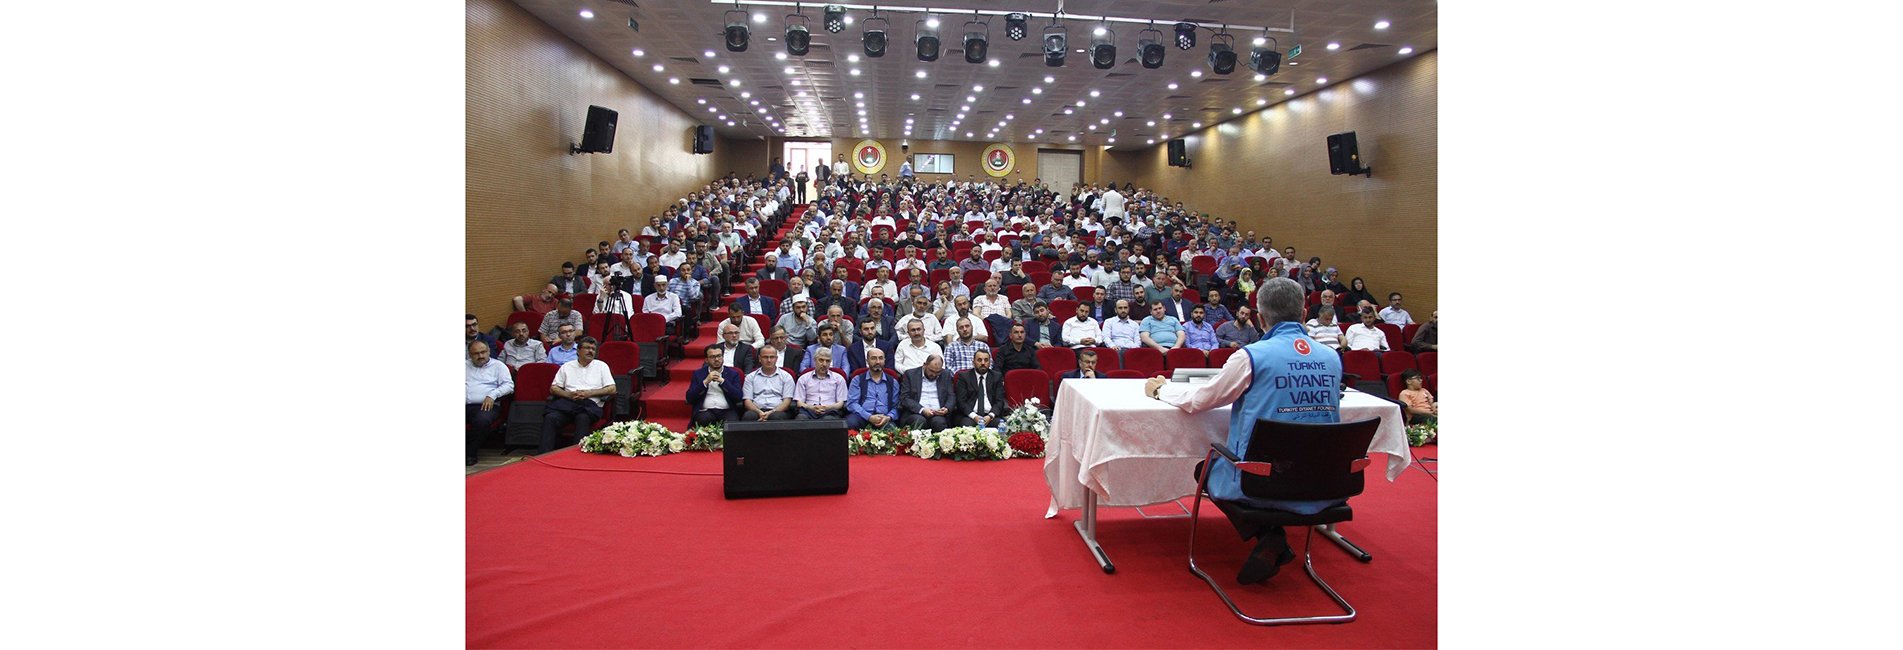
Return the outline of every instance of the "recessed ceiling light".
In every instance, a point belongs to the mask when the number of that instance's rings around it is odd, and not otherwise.
[[[679,81],[678,77],[671,77],[668,83],[678,85]]]
[[[1006,120],[1011,120],[1015,119],[1015,118],[1014,114],[1007,113],[1005,117]]]
[[[987,62],[987,66],[995,68],[1001,65],[1000,61],[996,59],[992,59]]]
[[[790,81],[790,84],[794,86],[798,86],[802,85],[802,81],[798,79],[794,79]]]
[[[1254,80],[1258,82],[1265,81],[1268,76],[1261,74],[1257,73],[1259,74],[1254,75]]]
[[[716,53],[712,49],[703,51],[704,58],[716,58]]]
[[[1101,119],[1100,120],[1100,124],[1104,124],[1107,125],[1109,121],[1109,118],[1103,118]]]
[[[728,83],[733,86],[737,87],[742,85],[741,81],[736,79],[730,79]]]
[[[726,74],[730,72],[730,67],[725,65],[717,66],[717,71],[722,74]]]
[[[1301,64],[1299,62],[1291,61],[1285,61],[1286,64],[1292,66],[1297,66]]]
[[[914,123],[914,119],[912,118],[907,118],[905,122],[908,126]]]
[[[975,134],[972,132],[966,132],[966,136],[969,137],[975,137]]]
[[[1034,94],[1041,94],[1042,92],[1041,87],[1034,87],[1031,92]]]
[[[656,72],[660,72],[664,71],[664,66],[659,63],[652,65],[652,70]]]
[[[1232,110],[1232,114],[1240,114],[1244,111],[1241,107],[1237,107]]]
[[[759,104],[759,100],[750,100],[749,105],[756,106],[760,105]]]
[[[1398,52],[1399,54],[1404,55],[1409,54],[1413,52],[1413,48],[1409,47],[1402,47]]]
[[[788,58],[786,52],[775,52],[775,60],[785,60]]]
[[[1295,94],[1295,92],[1292,88],[1290,89],[1285,89],[1284,95],[1291,95]]]
[[[1165,113],[1161,116],[1165,120],[1169,120],[1173,116],[1169,113]]]
[[[763,114],[767,112],[767,108],[765,107],[759,107],[756,111]]]
[[[632,50],[633,56],[638,57],[645,57],[645,50],[638,48]]]
[[[586,9],[582,9],[579,13],[580,17],[584,19],[591,19],[594,17],[594,13],[591,11]]]
[[[709,112],[712,113],[716,113],[718,112],[718,108],[716,107],[709,107]]]
[[[847,58],[849,63],[857,63],[860,59],[859,55],[855,54],[849,54]]]
[[[918,101],[920,98],[920,94],[914,93],[909,96],[912,101]]]
[[[850,74],[853,76],[858,76],[861,74],[861,70],[857,68],[850,69]]]
[[[1083,100],[1079,100],[1074,104],[1078,107],[1084,107],[1088,104]]]
[[[1177,89],[1180,86],[1174,82],[1170,82],[1167,86],[1168,89],[1173,90]]]
[[[1146,126],[1153,127],[1156,125],[1156,122],[1153,120],[1146,122]]]
[[[1049,84],[1054,82],[1054,78],[1055,77],[1048,75],[1043,78],[1044,83]]]
[[[854,95],[855,99],[863,99],[863,92],[855,92]]]
[[[1320,77],[1316,79],[1316,84],[1318,85],[1327,83],[1328,79],[1324,77]]]
[[[1100,96],[1100,90],[1092,89],[1089,93],[1089,97],[1095,98]]]
[[[1153,145],[1155,141],[1154,139],[1149,139],[1148,138],[1147,143]]]
[[[743,99],[751,97],[751,96],[750,92],[742,92],[740,95]]]
[[[1198,70],[1192,70],[1191,76],[1199,78],[1204,75],[1199,68]]]
[[[1023,98],[1022,101],[1023,104],[1028,105],[1032,103],[1032,100],[1029,98]]]
[[[1073,114],[1073,109],[1067,107],[1063,110],[1063,114],[1068,115]]]
[[[706,99],[704,98],[698,98],[697,101],[698,104],[705,105],[706,103]]]
[[[1331,42],[1326,45],[1326,49],[1331,51],[1339,49],[1340,45],[1338,42]]]
[[[1379,30],[1388,28],[1390,25],[1389,21],[1382,20],[1375,23],[1374,26],[1375,29]]]
[[[755,13],[752,17],[754,23],[759,24],[764,24],[767,20],[767,16],[763,13]]]
[[[1113,112],[1113,116],[1120,118],[1124,116],[1124,113],[1119,110]]]
[[[972,96],[968,95],[965,99],[966,102],[975,102],[975,96]]]
[[[1268,102],[1268,100],[1264,98],[1257,100],[1257,106],[1265,106]]]
[[[1075,142],[1077,137],[1073,135],[1068,137],[1068,141]]]
[[[1200,128],[1202,127],[1202,123],[1198,121],[1199,122],[1193,122],[1192,128]]]

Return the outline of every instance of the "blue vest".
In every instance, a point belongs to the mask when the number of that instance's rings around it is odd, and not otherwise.
[[[1244,347],[1252,365],[1253,375],[1250,385],[1232,406],[1228,447],[1239,457],[1243,458],[1257,420],[1339,423],[1341,364],[1338,352],[1312,340],[1299,322],[1281,322],[1272,327],[1260,340]],[[1241,500],[1251,505],[1312,514],[1338,502],[1280,501],[1245,498],[1240,487],[1241,472],[1229,461],[1218,456],[1211,470],[1209,493],[1217,499]]]

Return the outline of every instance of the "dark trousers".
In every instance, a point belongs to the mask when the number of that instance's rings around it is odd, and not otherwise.
[[[694,411],[691,420],[692,424],[697,426],[719,422],[731,422],[739,420],[739,409],[730,407],[725,409],[698,409]]]
[[[980,426],[978,422],[972,418],[968,417],[968,414],[955,414],[952,419],[953,426],[965,427],[968,426]],[[990,426],[999,426],[1003,423],[1000,417],[998,420],[993,422]]]
[[[771,421],[782,420],[789,420],[794,419],[793,408],[786,411],[778,411],[769,413],[767,419]],[[742,417],[748,421],[757,421],[761,411],[747,410]]]
[[[795,182],[797,202],[803,204],[808,203],[807,194],[807,183]]]
[[[1280,526],[1262,526],[1249,522],[1230,517],[1230,521],[1244,540],[1258,538],[1256,554],[1272,559],[1278,556],[1281,552],[1289,549],[1284,528]],[[1192,475],[1197,481],[1201,481],[1204,463],[1199,461],[1196,465]]]
[[[547,453],[554,450],[558,433],[573,424],[575,434],[569,437],[577,440],[591,432],[592,425],[602,417],[602,407],[590,399],[576,400],[572,399],[552,398],[545,408],[544,420],[541,430],[541,442],[537,453]]]
[[[845,422],[848,429],[862,429],[869,428],[873,426],[868,420],[854,413],[847,412]],[[886,426],[898,424],[897,418],[889,418]]]
[[[796,409],[798,412],[796,419],[801,420],[827,419],[840,419],[842,411],[823,415],[815,413],[814,411],[802,407]]]
[[[478,456],[478,447],[482,440],[494,431],[497,417],[501,410],[499,402],[487,411],[482,410],[480,403],[466,405],[466,460],[475,460]]]
[[[946,416],[932,416],[928,417],[917,413],[909,413],[901,416],[901,426],[910,429],[922,428],[934,431],[939,431],[950,427],[950,419]]]

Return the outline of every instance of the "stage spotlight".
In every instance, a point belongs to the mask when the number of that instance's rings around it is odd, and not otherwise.
[[[1094,36],[1090,52],[1093,66],[1098,69],[1112,69],[1116,62],[1115,32],[1104,26],[1097,29],[1104,34]]]
[[[1028,15],[1023,13],[1011,13],[1006,16],[1007,30],[1007,36],[1010,40],[1017,41],[1021,40],[1027,36],[1028,32]]]
[[[866,25],[862,37],[863,48],[866,56],[870,58],[882,57],[886,52],[888,43],[887,30],[889,24],[887,20],[876,15],[865,21]],[[876,21],[878,26],[874,27]]]
[[[844,30],[845,25],[844,18],[846,10],[842,5],[826,5],[825,7],[823,20],[825,28],[830,33],[839,33]]]
[[[806,17],[797,13],[786,16],[787,26],[785,34],[785,44],[787,53],[796,56],[804,56],[809,52],[810,44],[810,33]]]
[[[920,61],[932,62],[938,59],[940,52],[940,42],[936,28],[929,25],[930,18],[923,20],[919,20],[915,22],[916,33],[915,42],[917,57]]]
[[[1175,25],[1176,44],[1178,48],[1182,50],[1190,50],[1195,47],[1197,40],[1197,25],[1187,22],[1180,22]]]
[[[986,62],[988,53],[988,23],[973,20],[966,22],[963,43],[964,58],[968,63],[977,64]]]
[[[727,50],[731,52],[743,52],[748,49],[749,33],[746,23],[748,16],[746,11],[737,9],[725,12],[724,42]]]
[[[1234,71],[1237,61],[1237,56],[1233,48],[1233,37],[1225,33],[1219,33],[1212,37],[1208,57],[1208,62],[1213,72],[1217,74],[1226,75]]]
[[[1043,47],[1046,65],[1050,67],[1063,67],[1067,51],[1067,37],[1065,28],[1054,20],[1052,24],[1045,28],[1043,36]]]
[[[1266,47],[1257,47],[1252,50],[1249,64],[1249,68],[1262,75],[1273,75],[1278,71],[1282,56],[1275,48],[1280,44],[1271,39],[1272,44]]]
[[[1138,32],[1138,50],[1140,63],[1144,68],[1151,69],[1160,68],[1164,61],[1166,50],[1162,40],[1162,31],[1153,29],[1146,29]]]

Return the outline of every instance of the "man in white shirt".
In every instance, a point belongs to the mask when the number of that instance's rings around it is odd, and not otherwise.
[[[554,450],[558,434],[572,422],[574,427],[574,440],[587,435],[602,417],[605,398],[616,393],[616,383],[606,363],[596,361],[597,341],[592,337],[585,337],[578,343],[577,358],[563,364],[556,374],[550,389],[551,396],[546,404],[540,435],[541,439],[538,453],[547,453]]]
[[[529,328],[525,322],[516,322],[512,328],[512,338],[504,342],[501,360],[510,368],[519,370],[521,366],[530,363],[539,363],[546,362],[546,347],[542,342],[529,337]]]
[[[1000,279],[993,277],[985,282],[984,293],[973,300],[973,310],[981,320],[990,316],[996,315],[1010,318],[1010,300],[1005,296],[1000,294]]]
[[[1113,187],[1105,192],[1100,199],[1103,215],[1106,220],[1115,218],[1120,219],[1125,216],[1125,206],[1126,198]]]
[[[656,293],[645,298],[642,312],[660,314],[668,324],[672,324],[681,316],[682,310],[681,304],[678,296],[669,290],[669,279],[665,276],[660,276],[655,279]]]
[[[881,289],[881,295],[888,298],[899,296],[898,286],[891,278],[891,271],[880,266],[875,272],[875,279],[866,282],[862,287],[862,294],[869,295],[872,288],[877,287]]]
[[[1414,323],[1409,313],[1401,307],[1402,299],[1402,294],[1395,292],[1389,295],[1389,306],[1382,308],[1378,315],[1381,321],[1400,327]]]
[[[661,265],[670,268],[678,268],[687,258],[685,254],[679,248],[678,243],[670,242],[664,248],[659,260]]]
[[[1087,287],[1094,286],[1093,278],[1087,276],[1082,273],[1082,265],[1071,267],[1069,271],[1063,278],[1062,283],[1067,288]]]
[[[1368,350],[1378,352],[1384,352],[1389,351],[1388,341],[1385,333],[1376,326],[1379,320],[1375,313],[1365,309],[1361,314],[1361,322],[1348,327],[1343,336],[1342,347],[1347,350]]]
[[[1118,300],[1115,305],[1116,317],[1105,322],[1103,327],[1105,346],[1120,350],[1139,347],[1142,345],[1140,337],[1140,322],[1129,318],[1131,305],[1129,300]]]
[[[907,333],[908,339],[896,345],[893,368],[901,373],[924,365],[927,359],[933,357],[942,357],[942,348],[927,336],[923,323],[929,315],[923,318],[901,323]]]
[[[896,263],[895,267],[897,271],[904,272],[912,269],[916,269],[922,272],[926,272],[928,268],[924,260],[918,257],[918,250],[916,246],[907,246],[904,250],[904,257]]]
[[[735,327],[739,333],[740,340],[756,348],[765,342],[764,334],[755,320],[748,316],[743,303],[738,300],[730,306],[727,315],[727,322],[721,326],[731,325]],[[731,359],[728,359],[728,365],[737,367]]]
[[[1075,318],[1067,319],[1064,323],[1062,329],[1063,343],[1074,348],[1096,347],[1103,339],[1103,334],[1100,326],[1097,321],[1089,317],[1090,307],[1089,303],[1078,303]]]
[[[926,339],[933,341],[945,339],[945,334],[937,317],[931,313],[929,301],[921,296],[912,299],[913,311],[900,317],[895,323],[895,327],[902,331],[909,331],[909,322],[920,322]],[[902,366],[900,362],[901,358],[895,360],[894,367],[902,372],[914,366]]]
[[[466,348],[467,359],[465,368],[466,416],[466,465],[475,465],[478,459],[478,446],[482,439],[494,430],[496,418],[499,413],[498,400],[512,393],[514,388],[513,381],[504,363],[492,360],[487,342],[480,340],[470,340]],[[526,340],[526,325],[518,323],[518,340]],[[530,342],[539,349],[540,342]]]

